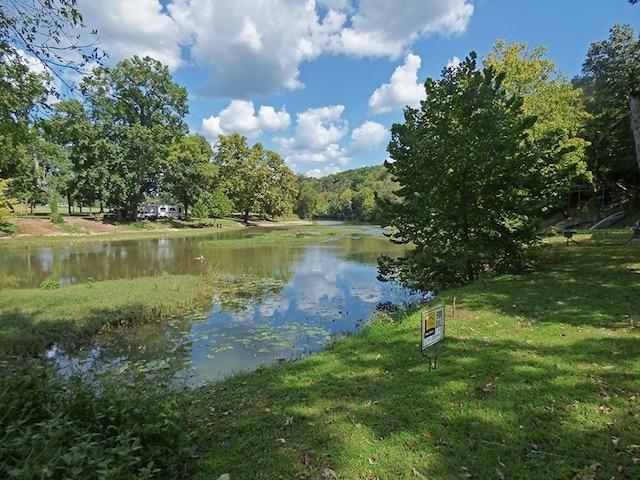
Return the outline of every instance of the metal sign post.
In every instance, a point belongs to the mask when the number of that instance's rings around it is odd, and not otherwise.
[[[421,353],[428,358],[430,371],[437,368],[437,358],[439,351],[429,347],[432,347],[439,342],[444,339],[445,333],[445,306],[441,305],[422,312],[421,321]]]

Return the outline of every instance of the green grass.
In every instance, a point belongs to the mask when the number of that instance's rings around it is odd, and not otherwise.
[[[85,284],[69,285],[51,289],[0,290],[0,358],[18,354],[34,355],[43,352],[47,345],[68,341],[74,341],[106,328],[115,328],[148,321],[159,321],[169,316],[181,313],[190,308],[197,302],[197,293],[200,280],[197,276],[179,275],[163,275],[152,277],[95,282],[89,281]]]
[[[202,450],[198,478],[214,478],[226,472],[233,478],[333,478],[356,479],[423,478],[501,478],[522,479],[601,478],[640,479],[640,330],[630,327],[629,313],[640,316],[640,239],[623,246],[558,245],[549,250],[544,266],[536,273],[481,282],[443,294],[438,300],[447,304],[447,334],[438,348],[438,368],[433,371],[419,349],[420,311],[398,318],[380,317],[360,334],[347,337],[327,350],[302,361],[267,368],[200,389],[197,394],[197,433]],[[452,309],[453,296],[457,298],[455,318]]]
[[[437,302],[447,305],[446,339],[434,347],[438,368],[432,369],[419,347],[420,311],[378,315],[361,333],[340,339],[326,350],[300,361],[274,365],[191,390],[146,393],[144,378],[127,384],[138,389],[117,403],[114,398],[83,396],[101,419],[109,412],[112,432],[153,453],[142,462],[126,442],[88,449],[83,455],[93,462],[103,447],[115,478],[151,478],[143,467],[156,457],[155,465],[167,465],[154,472],[152,478],[175,478],[176,472],[190,472],[190,479],[215,479],[227,472],[234,479],[516,479],[638,479],[640,470],[640,329],[631,327],[640,321],[640,238],[628,242],[629,232],[598,232],[597,239],[583,233],[567,246],[563,237],[551,239],[539,270],[528,275],[499,277],[438,294]],[[0,417],[14,428],[2,443],[31,459],[24,445],[36,445],[41,457],[60,467],[58,478],[64,478],[66,457],[56,453],[78,450],[84,439],[97,439],[102,423],[71,411],[74,404],[67,399],[55,405],[55,414],[32,424],[38,402],[27,412],[20,410]],[[27,323],[64,316],[63,299],[82,298],[96,288],[111,291],[100,308],[115,312],[125,290],[135,291],[131,284],[109,285],[93,284],[34,292],[45,296],[34,312],[22,315]],[[29,292],[13,291],[0,298],[1,311],[27,308]],[[45,443],[47,421],[64,433],[73,425],[74,437],[53,436]],[[15,398],[31,398],[28,389],[18,387],[5,394],[7,406]],[[10,376],[12,384],[21,385],[30,375]],[[154,404],[172,423],[152,416]],[[135,465],[117,474],[117,453],[123,465]],[[211,288],[208,282],[192,286],[192,291]],[[144,423],[159,434],[145,437]],[[177,449],[166,444],[167,427]]]

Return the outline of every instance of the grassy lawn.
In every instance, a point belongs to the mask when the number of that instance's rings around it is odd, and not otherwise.
[[[622,246],[606,245],[628,235],[598,239],[578,238],[581,243],[554,246],[541,270],[532,274],[484,281],[441,295],[437,300],[447,305],[446,339],[438,346],[438,368],[431,370],[419,347],[420,311],[395,318],[380,316],[363,333],[346,338],[325,351],[304,360],[234,377],[196,391],[193,410],[200,451],[198,478],[209,479],[228,472],[232,478],[310,478],[375,479],[405,478],[594,479],[640,479],[640,330],[630,327],[629,315],[640,317],[640,239]],[[455,317],[452,310],[452,297],[456,298]]]

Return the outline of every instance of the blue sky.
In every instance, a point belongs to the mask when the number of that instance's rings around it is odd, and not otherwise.
[[[369,165],[380,165],[387,157],[386,148],[392,123],[401,121],[405,105],[417,106],[424,93],[423,84],[427,77],[438,78],[443,68],[475,51],[479,58],[486,56],[497,39],[547,48],[547,56],[567,79],[578,75],[591,42],[607,39],[613,24],[629,24],[640,34],[640,5],[632,6],[625,0],[153,0],[77,0],[87,26],[98,30],[102,49],[109,53],[111,63],[135,56],[149,55],[169,67],[175,81],[188,89],[190,112],[187,119],[191,132],[204,134],[214,145],[219,134],[242,133],[251,145],[258,142],[279,153],[294,172],[317,177]]]

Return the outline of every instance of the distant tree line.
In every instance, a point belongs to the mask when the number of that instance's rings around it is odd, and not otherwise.
[[[297,177],[298,185],[295,212],[302,219],[327,218],[340,220],[377,223],[380,219],[380,212],[375,198],[389,198],[398,187],[391,174],[382,164],[378,166],[364,167],[334,174],[320,178],[311,178],[300,175]]]

